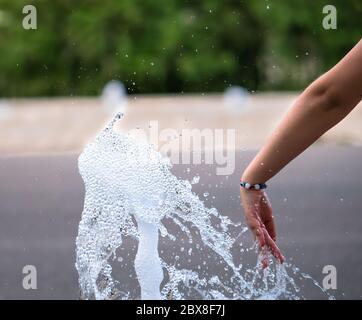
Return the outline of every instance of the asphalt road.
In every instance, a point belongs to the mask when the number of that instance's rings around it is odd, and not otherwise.
[[[0,158],[0,299],[78,299],[77,273],[74,267],[75,257],[75,239],[83,205],[84,193],[83,184],[77,169],[77,154],[62,155],[10,157]],[[352,299],[362,299],[362,169],[361,171],[362,149],[350,147],[329,147],[323,146],[312,148],[296,160],[270,183],[269,195],[273,205],[277,222],[280,246],[289,260],[321,283],[324,276],[322,270],[325,265],[334,265],[337,270],[337,290],[332,292],[337,298]],[[240,173],[255,152],[250,151],[237,153],[237,167],[234,174],[228,178],[216,176],[214,167],[203,165],[192,166],[189,173],[186,165],[179,165],[174,167],[175,174],[184,178],[191,178],[197,173],[201,176],[200,183],[194,186],[194,190],[201,196],[206,190],[211,194],[205,202],[218,208],[222,214],[228,215],[234,220],[240,220],[242,215],[239,208],[238,183]],[[36,290],[24,290],[22,283],[23,277],[22,270],[25,265],[33,265],[37,267],[38,286]],[[307,286],[301,290],[307,299],[324,298],[320,292]]]

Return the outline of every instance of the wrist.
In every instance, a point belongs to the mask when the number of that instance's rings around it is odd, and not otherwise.
[[[265,183],[265,179],[258,178],[257,175],[253,175],[248,169],[246,170],[245,170],[240,179],[240,186],[242,189],[249,190],[261,190],[266,189],[267,185]]]
[[[241,177],[240,182],[246,182],[252,184],[257,184],[264,183],[267,182],[262,179],[259,179],[255,174],[254,176],[251,172],[245,171],[244,172]]]

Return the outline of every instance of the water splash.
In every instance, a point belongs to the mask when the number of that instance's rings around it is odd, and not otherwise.
[[[222,215],[214,208],[207,208],[194,192],[189,181],[179,179],[172,174],[170,161],[164,157],[145,141],[136,139],[129,135],[113,131],[114,123],[123,117],[119,112],[113,119],[84,150],[78,159],[79,169],[85,185],[85,192],[84,208],[76,242],[76,267],[79,274],[79,283],[83,299],[140,299],[139,291],[124,288],[125,276],[116,279],[115,272],[122,267],[131,278],[130,268],[135,270],[141,293],[141,299],[303,299],[293,279],[287,272],[292,266],[271,263],[270,269],[262,270],[257,266],[245,270],[242,265],[236,265],[236,255],[246,250],[239,242],[240,236],[246,229]],[[138,250],[131,266],[126,266],[126,259],[118,252],[127,239],[131,239],[138,244]],[[197,176],[192,183],[198,183]],[[293,270],[294,275],[298,273],[299,271]]]

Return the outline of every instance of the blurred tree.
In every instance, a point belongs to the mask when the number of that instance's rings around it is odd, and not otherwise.
[[[263,53],[259,56],[258,64],[262,77],[260,89],[301,89],[314,79],[337,63],[361,38],[362,32],[362,21],[360,17],[362,13],[362,2],[358,0],[336,0],[332,1],[320,0],[307,1],[293,0],[265,0],[265,1],[252,1],[252,12],[263,25],[262,27],[265,33],[265,43]],[[324,17],[323,8],[327,5],[334,5],[337,10],[337,30],[324,30],[322,23]]]
[[[222,0],[169,0],[84,0],[80,1],[62,0],[34,0],[38,15],[38,30],[25,30],[22,26],[22,7],[30,3],[25,0],[0,0],[0,96],[75,95],[98,95],[104,84],[114,78],[124,82],[130,93],[171,92],[195,92],[220,91],[233,84],[241,85],[251,90],[300,89],[319,74],[337,62],[361,37],[362,24],[360,19],[362,4],[360,0],[311,1],[293,0]],[[327,4],[335,4],[338,14],[338,30],[324,30],[322,26],[323,6]]]

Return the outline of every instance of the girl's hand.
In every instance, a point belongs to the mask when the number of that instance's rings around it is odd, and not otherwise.
[[[263,255],[262,262],[263,269],[267,267],[269,262],[268,259],[268,251],[270,251],[279,262],[283,263],[285,259],[275,242],[276,238],[275,226],[272,213],[272,208],[265,192],[261,190],[248,190],[240,187],[241,200],[244,211],[246,222],[252,232],[259,243],[261,251]]]

